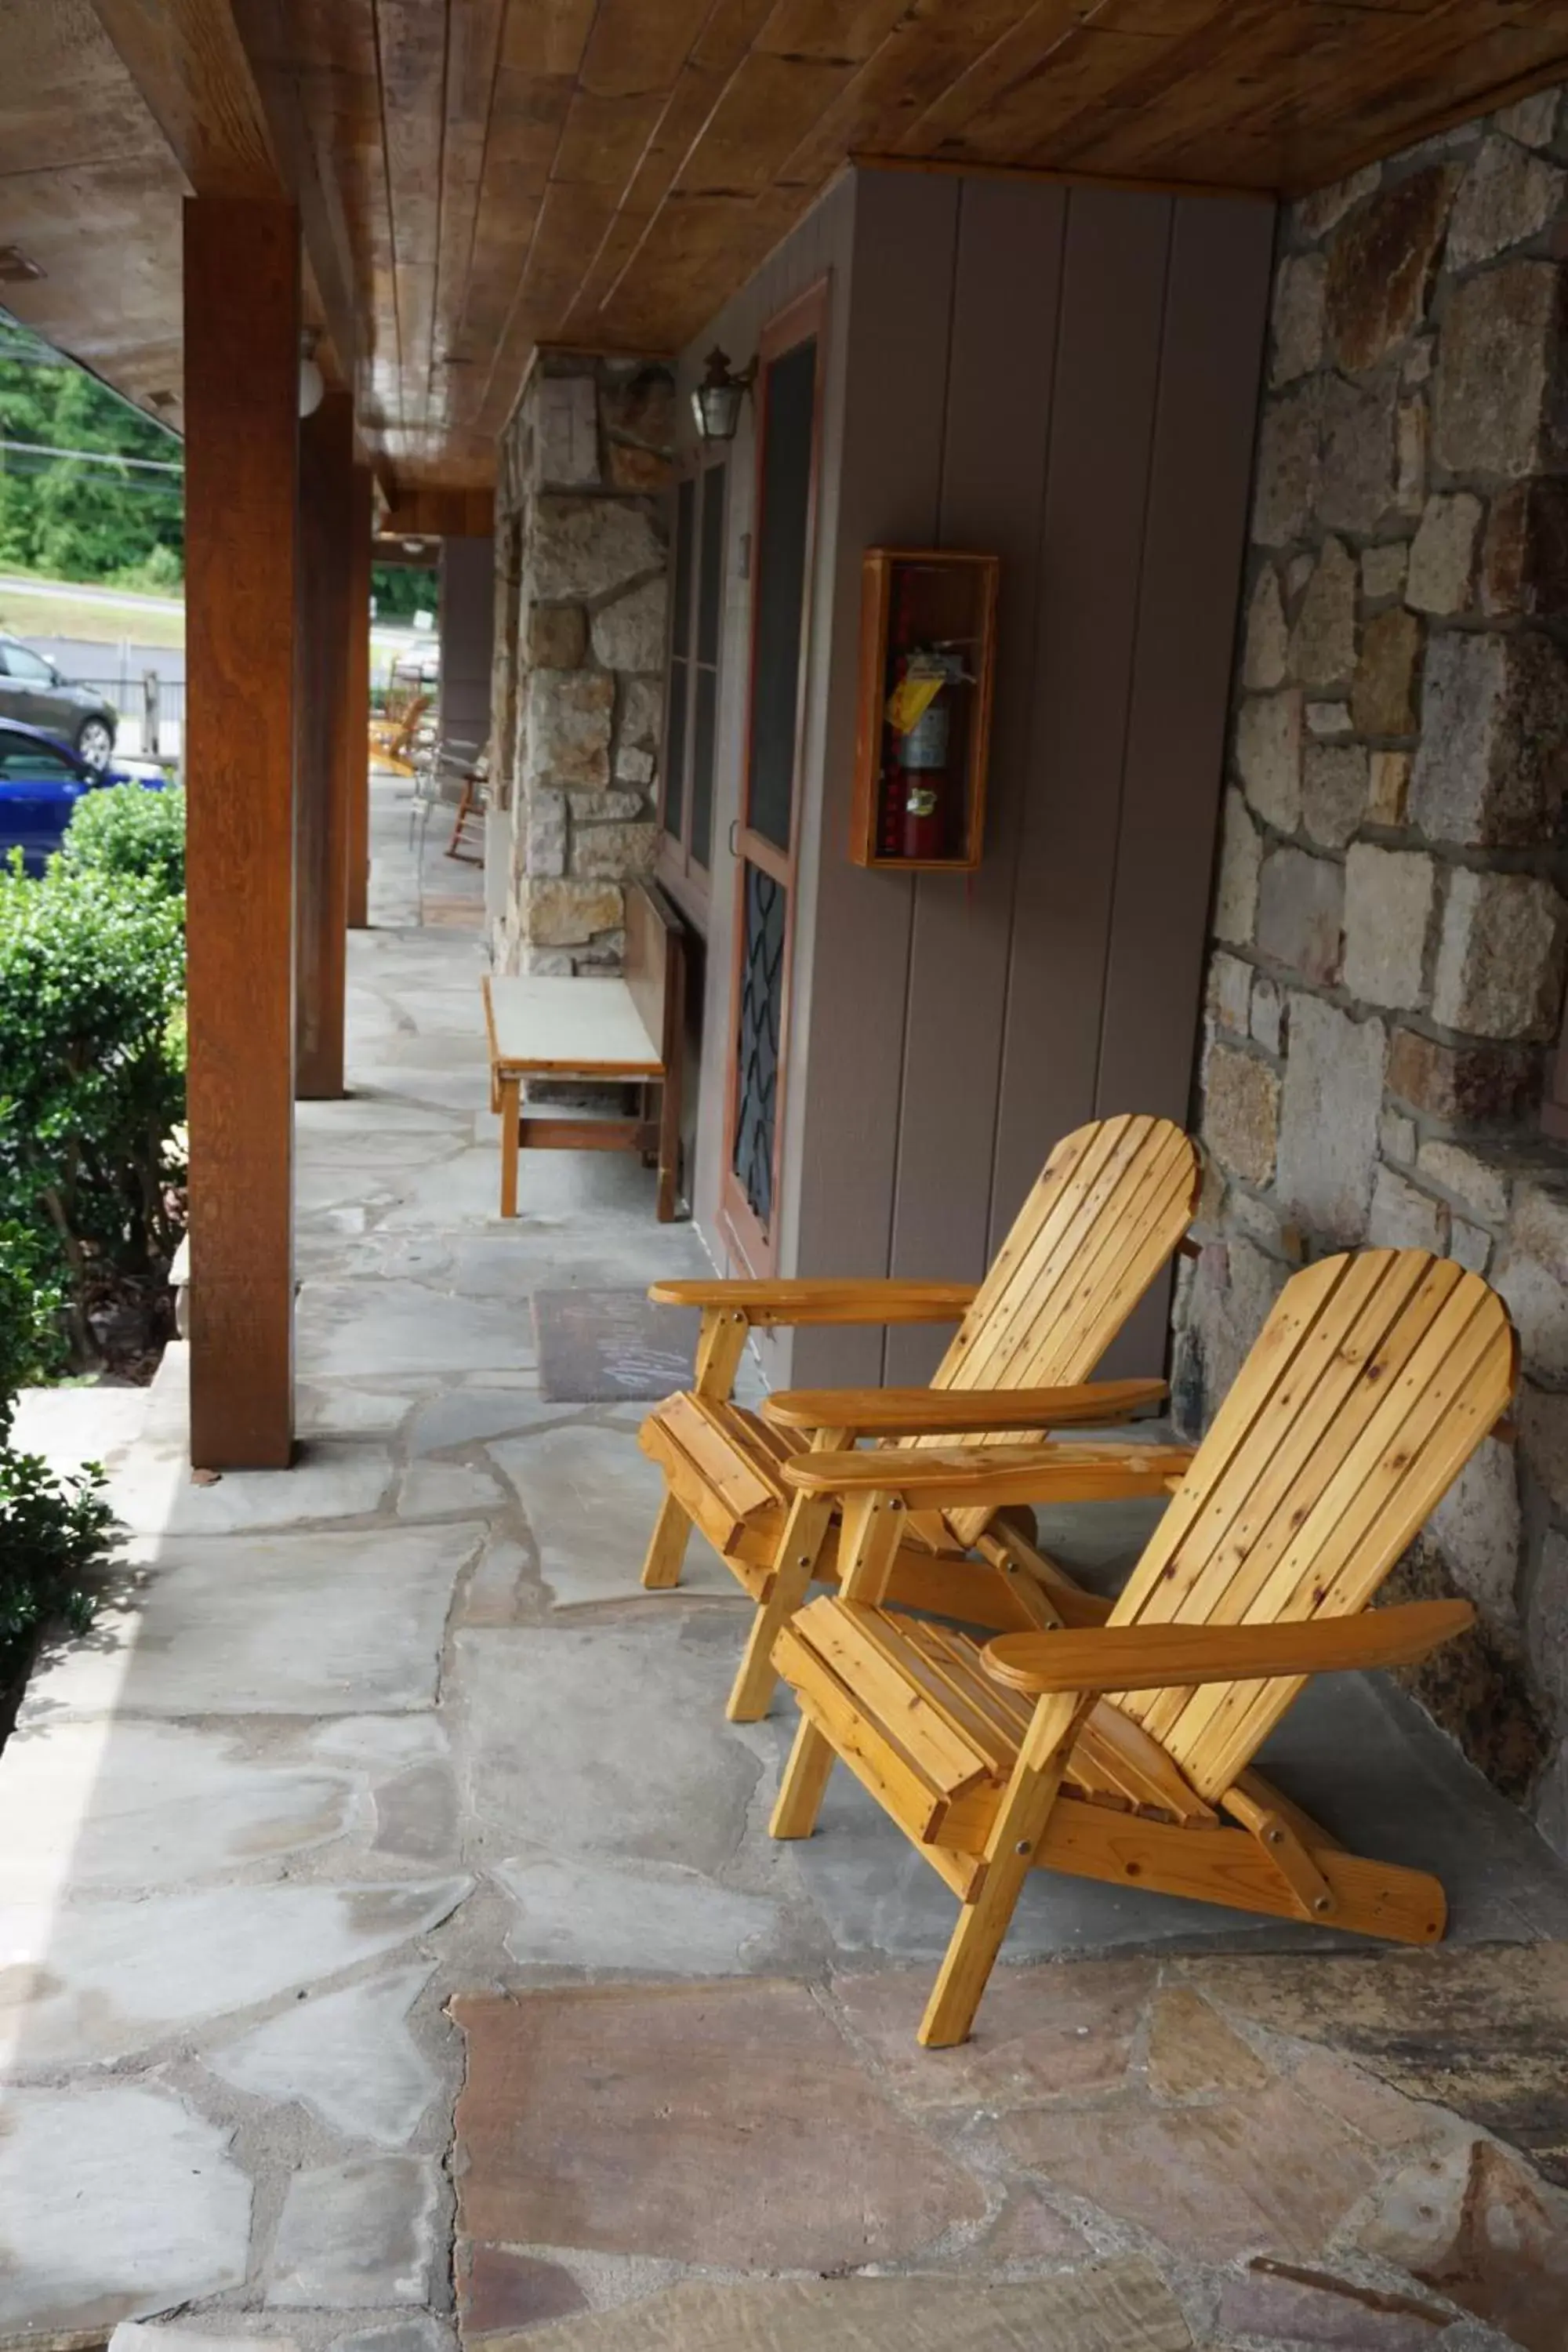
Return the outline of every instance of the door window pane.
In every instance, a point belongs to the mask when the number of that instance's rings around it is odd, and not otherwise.
[[[705,869],[710,866],[716,725],[716,671],[700,666],[695,673],[695,708],[691,770],[691,826],[689,846],[692,859]]]
[[[671,638],[672,654],[684,658],[690,651],[690,593],[695,519],[695,482],[689,478],[679,482],[677,499]]]
[[[816,344],[812,338],[771,362],[763,382],[763,444],[756,559],[756,615],[752,696],[752,733],[748,823],[782,851],[789,849],[813,449]]]
[[[678,841],[683,838],[686,726],[689,691],[689,663],[683,659],[671,658],[666,729],[663,804],[665,831]]]
[[[722,599],[724,500],[726,470],[721,464],[709,467],[703,477],[703,491],[698,599],[697,658],[712,667],[718,664]]]
[[[784,985],[785,893],[779,882],[748,861],[744,867],[743,930],[740,985],[737,1110],[733,1168],[750,1207],[765,1231],[771,1223],[773,1173]]]

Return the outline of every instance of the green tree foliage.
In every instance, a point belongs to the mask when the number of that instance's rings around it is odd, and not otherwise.
[[[438,574],[434,569],[395,565],[372,565],[371,586],[378,622],[411,621],[416,613],[422,610],[434,615],[437,609]]]
[[[0,1105],[0,1214],[24,1225],[53,1251],[67,1297],[67,1321],[78,1363],[91,1360],[85,1312],[96,1261],[134,1273],[168,1261],[178,1237],[171,1193],[170,1138],[184,1116],[183,1039],[180,1020],[184,979],[184,903],[153,878],[74,869],[62,856],[37,881],[15,867],[0,877],[0,1062],[7,1097]]]
[[[185,796],[182,786],[149,790],[135,782],[96,789],[77,803],[60,855],[71,872],[151,877],[164,895],[182,897],[185,887]]]
[[[175,588],[184,578],[183,487],[180,476],[65,458],[44,458],[8,449],[0,452],[0,564],[67,579]],[[46,343],[14,326],[0,325],[0,430],[5,440],[110,456],[179,463],[180,444],[78,367],[57,360]]]

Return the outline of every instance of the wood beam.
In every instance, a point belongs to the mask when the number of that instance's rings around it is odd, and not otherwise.
[[[348,846],[347,922],[351,929],[368,928],[369,822],[370,610],[373,534],[374,476],[368,466],[357,465],[353,469],[349,533],[350,568],[347,626],[348,694],[344,727],[344,751],[347,767]]]
[[[195,1467],[285,1467],[292,1451],[293,822],[300,242],[297,214],[285,203],[217,197],[187,200],[184,212],[187,672],[190,1229],[193,1270],[191,1447]]]
[[[342,199],[334,176],[322,174],[304,116],[297,74],[288,68],[288,38],[274,0],[90,0],[93,8],[195,195],[293,201],[303,223],[310,268],[341,374],[352,384],[357,347],[352,261]]]
[[[381,527],[383,535],[395,537],[489,537],[494,528],[495,497],[493,488],[447,488],[430,487],[398,488],[388,503]]]
[[[270,200],[284,194],[257,86],[231,10],[223,0],[165,0],[153,8],[143,0],[91,0],[95,11],[196,195]]]
[[[348,394],[330,391],[300,429],[300,553],[296,684],[296,1095],[299,1099],[336,1099],[343,1094],[344,1016],[349,844],[349,607],[353,550],[353,411]]]

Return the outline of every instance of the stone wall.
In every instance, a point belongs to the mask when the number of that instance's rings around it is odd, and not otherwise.
[[[1176,1307],[1175,1380],[1180,1415],[1194,1428],[1209,1417],[1292,1266],[1337,1247],[1366,1243],[1427,1245],[1489,1275],[1517,1318],[1526,1370],[1515,1447],[1489,1440],[1398,1573],[1402,1590],[1463,1591],[1479,1604],[1481,1629],[1416,1677],[1422,1697],[1563,1850],[1568,1842],[1568,1156],[1542,1141],[1538,1114],[1563,991],[1563,797],[1568,758],[1568,381],[1563,336],[1568,236],[1568,109],[1553,90],[1444,136],[1299,203],[1282,219],[1213,930],[1198,1124],[1212,1157],[1200,1258],[1184,1270]]]
[[[665,498],[673,435],[673,382],[663,366],[551,352],[539,356],[503,439],[498,467],[496,661],[492,685],[498,803],[510,814],[500,845],[508,863],[502,916],[492,946],[502,969],[563,973],[616,967],[624,949],[624,884],[651,873],[658,846],[656,767],[661,724],[667,593]]]

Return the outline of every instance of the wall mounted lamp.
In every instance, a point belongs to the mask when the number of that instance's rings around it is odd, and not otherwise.
[[[742,395],[751,390],[758,366],[754,358],[742,373],[732,371],[723,350],[716,345],[707,357],[705,376],[691,392],[691,407],[699,433],[706,442],[727,442],[732,440],[738,428]]]

